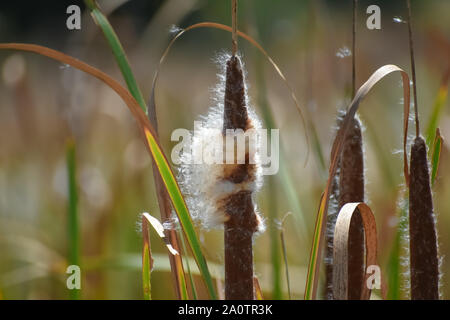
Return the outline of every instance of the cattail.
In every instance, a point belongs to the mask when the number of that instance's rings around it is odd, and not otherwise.
[[[225,282],[225,300],[254,300],[253,248],[252,247],[254,235],[264,230],[264,223],[258,214],[255,202],[255,195],[262,185],[262,167],[260,153],[261,149],[259,131],[261,123],[249,103],[243,68],[237,52],[237,30],[236,25],[237,1],[233,0],[233,42],[232,54],[221,58],[219,62],[224,71],[219,76],[220,82],[216,90],[217,94],[214,105],[206,116],[201,118],[201,125],[196,125],[189,148],[183,149],[180,159],[179,180],[193,219],[201,221],[203,227],[208,228],[224,227]],[[216,160],[198,163],[198,156]]]
[[[409,216],[410,238],[410,265],[411,287],[411,300],[424,300],[439,299],[439,268],[438,247],[434,216],[426,145],[424,140],[420,135],[420,130],[418,112],[417,88],[415,67],[413,37],[412,34],[412,22],[411,5],[409,0],[407,0],[409,45],[412,74],[416,132],[416,137],[411,149],[409,187]]]
[[[254,298],[253,277],[253,258],[252,243],[253,235],[258,229],[258,219],[254,209],[252,191],[245,189],[231,194],[223,200],[223,207],[227,217],[224,228],[225,262],[225,296],[227,300],[243,299],[248,300]],[[253,127],[248,116],[246,104],[244,79],[240,62],[238,57],[232,56],[227,62],[224,113],[223,133],[226,134],[227,129],[241,129],[245,131]],[[246,149],[245,164],[225,164],[225,174],[223,179],[236,185],[245,184],[255,177],[255,164],[249,164],[249,151]]]
[[[228,56],[219,63],[224,66],[223,74],[219,75],[221,81],[217,88],[216,104],[212,107],[207,115],[201,118],[201,125],[194,130],[190,148],[183,150],[179,172],[179,180],[193,219],[200,222],[205,229],[224,227],[225,275],[225,299],[254,299],[253,268],[253,255],[252,244],[255,233],[264,231],[264,224],[257,211],[254,199],[256,193],[262,185],[262,169],[259,144],[260,140],[256,135],[261,127],[261,123],[249,103],[242,64],[239,56]],[[242,130],[243,135],[248,134],[249,142],[257,144],[252,147],[245,145],[245,155],[243,163],[238,163],[236,147],[223,151],[223,146],[228,147],[226,143],[227,130]],[[218,158],[216,152],[220,154],[219,158],[225,157],[229,158],[230,153],[235,156],[232,163],[209,163],[195,164],[194,158],[196,153],[208,154],[213,158]]]
[[[331,188],[330,204],[327,217],[327,229],[326,238],[327,246],[325,254],[325,298],[329,300],[333,299],[333,252],[334,230],[338,213],[345,204],[351,202],[364,202],[364,158],[362,141],[361,124],[358,118],[354,118],[346,134],[343,145],[336,172]],[[364,279],[364,231],[360,214],[358,211],[353,215],[350,227],[349,236],[348,288],[348,299],[355,300],[361,298],[361,291]],[[338,117],[338,127],[340,127],[345,116],[343,111]]]
[[[196,129],[192,142],[191,153],[184,153],[181,158],[182,162],[180,169],[181,186],[187,190],[188,200],[193,217],[201,219],[204,226],[209,227],[224,226],[225,285],[225,300],[251,300],[255,298],[253,266],[253,237],[255,233],[263,230],[264,226],[262,220],[258,215],[254,201],[255,194],[262,184],[262,168],[259,153],[260,138],[257,129],[261,128],[260,122],[248,104],[247,90],[240,58],[236,55],[237,51],[237,0],[232,0],[233,27],[232,32],[232,55],[226,58],[224,77],[220,77],[225,83],[219,83],[217,104],[202,121],[205,126]],[[205,144],[208,150],[207,155],[214,159],[226,159],[225,163],[199,164],[192,165],[192,161],[199,152],[203,155]],[[244,141],[248,136],[249,140],[241,149],[234,144],[236,137],[239,141],[239,134],[243,134]],[[240,152],[245,153],[242,160]],[[232,140],[232,147],[227,143]]]
[[[344,140],[340,161],[339,190],[339,208],[350,202],[364,202],[364,159],[362,142],[361,125],[359,120],[354,118]],[[364,231],[361,217],[359,212],[355,212],[351,221],[349,235],[348,288],[348,299],[353,300],[360,299],[362,287],[364,279]]]
[[[410,169],[409,200],[410,248],[411,295],[412,300],[435,299],[439,299],[439,264],[436,232],[429,173],[426,144],[422,137],[416,137],[411,149]]]
[[[353,118],[345,137],[339,163],[339,190],[338,205],[339,211],[346,203],[353,202],[364,202],[364,161],[363,144],[361,128],[361,124],[358,118]],[[360,300],[364,282],[364,258],[365,250],[363,225],[361,216],[358,209],[352,217],[349,230],[348,251],[348,300]],[[356,28],[357,6],[357,0],[353,0],[352,51],[352,97],[354,97],[356,90]]]

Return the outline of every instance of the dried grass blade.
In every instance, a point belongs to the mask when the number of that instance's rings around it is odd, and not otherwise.
[[[377,241],[376,224],[374,216],[370,208],[363,202],[357,203],[348,203],[342,207],[338,215],[336,223],[334,242],[334,255],[333,259],[335,267],[333,271],[333,293],[334,299],[343,300],[347,300],[349,296],[349,286],[348,288],[349,278],[348,262],[349,254],[349,237],[351,221],[353,216],[356,212],[360,213],[361,218],[364,228],[366,252],[366,270],[368,266],[377,265]],[[361,290],[361,299],[366,300],[370,298],[371,291],[366,284],[369,276],[366,271],[363,286]]]
[[[179,252],[173,248],[173,247],[169,240],[166,236],[164,232],[164,228],[160,221],[146,212],[145,211],[142,215],[153,228],[157,233],[159,237],[163,240],[169,252],[173,255],[179,255]]]
[[[255,276],[253,277],[254,283],[255,296],[256,300],[264,300],[262,291],[257,276]]]

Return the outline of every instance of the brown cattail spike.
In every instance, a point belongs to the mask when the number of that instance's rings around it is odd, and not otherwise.
[[[411,150],[409,205],[410,241],[410,260],[411,282],[411,297],[413,300],[434,299],[439,299],[439,264],[436,233],[430,182],[426,145],[423,137],[416,137]]]
[[[223,201],[223,210],[226,214],[227,220],[224,225],[225,269],[225,299],[230,300],[254,300],[253,259],[253,252],[252,248],[253,236],[259,226],[253,203],[251,190],[243,190],[228,195]],[[252,126],[249,120],[246,103],[244,78],[239,58],[233,55],[227,62],[224,113],[223,133],[226,134],[226,129],[241,129],[245,131]],[[228,164],[224,166],[224,179],[237,185],[246,183],[254,179],[254,165],[249,164],[249,156],[247,151],[245,164]]]
[[[362,142],[361,125],[358,119],[353,119],[345,138],[340,160],[339,189],[339,208],[350,202],[364,202],[364,159]],[[364,232],[360,213],[356,211],[351,221],[349,237],[348,285],[348,299],[353,300],[360,299],[362,287],[364,280]]]
[[[225,95],[224,112],[224,134],[226,129],[241,129],[245,131],[249,125],[245,94],[245,84],[240,60],[237,56],[233,56],[227,61]]]
[[[253,235],[257,228],[257,222],[253,205],[251,192],[247,191],[242,191],[232,195],[226,200],[226,207],[225,211],[229,216],[229,220],[225,222],[224,226],[225,260],[225,296],[226,300],[254,300],[253,265],[253,251],[252,249]]]

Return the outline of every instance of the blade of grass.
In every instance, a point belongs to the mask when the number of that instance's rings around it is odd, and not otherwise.
[[[442,111],[448,96],[448,86],[450,75],[450,68],[449,68],[443,78],[440,86],[439,91],[432,109],[432,113],[431,115],[425,131],[426,135],[426,143],[431,153],[432,144],[439,121],[442,114]]]
[[[321,198],[317,215],[308,269],[308,273],[305,290],[305,299],[310,300],[316,297],[322,250],[326,226],[326,213],[328,210],[328,204],[332,181],[335,175],[338,161],[342,148],[344,138],[349,128],[351,121],[359,107],[360,103],[373,87],[377,83],[386,76],[393,72],[400,72],[402,77],[404,109],[403,128],[404,137],[403,141],[404,165],[404,176],[407,184],[409,184],[409,174],[406,149],[409,111],[410,95],[409,78],[406,72],[394,65],[385,65],[376,70],[370,77],[358,90],[350,106],[336,137],[332,147],[331,157],[328,180],[323,194]]]
[[[68,194],[69,198],[68,209],[68,243],[69,251],[68,264],[80,266],[80,241],[79,234],[78,211],[78,197],[76,177],[76,158],[75,143],[72,137],[66,143],[66,161],[68,176]],[[80,299],[81,291],[78,289],[69,290],[71,300],[76,300]]]
[[[186,265],[187,270],[189,278],[191,288],[192,292],[192,296],[194,300],[197,300],[198,296],[195,283],[193,279],[193,277],[190,266],[189,259],[187,259],[188,255],[188,254],[185,243],[184,237],[181,234],[180,238],[183,251],[185,254],[186,259],[183,259],[183,261]]]
[[[433,145],[432,157],[432,161],[431,166],[432,164],[431,180],[432,186],[434,185],[438,171],[440,160],[442,144],[443,144],[443,138],[441,137],[439,128],[437,128],[435,137]]]
[[[292,212],[288,212],[283,218],[280,225],[280,238],[282,246],[283,257],[285,266],[285,272],[287,285],[289,300],[293,299],[292,298],[291,293],[290,283],[289,270],[286,247],[284,233],[284,223],[286,219],[291,213]]]
[[[405,297],[402,291],[402,285],[404,275],[406,270],[402,263],[402,257],[405,253],[404,251],[407,246],[404,246],[403,241],[409,236],[408,231],[408,219],[409,197],[408,190],[406,189],[399,194],[400,203],[399,208],[397,228],[388,263],[387,271],[388,273],[388,286],[387,299],[392,300],[399,300]]]
[[[387,278],[388,276],[388,285],[387,300],[400,300],[401,294],[400,286],[401,282],[400,278],[401,268],[400,256],[401,252],[400,253],[401,245],[401,236],[399,228],[397,228],[388,261],[387,271],[388,273]]]
[[[142,215],[142,232],[143,238],[142,261],[142,272],[143,290],[144,300],[151,300],[151,274],[153,263],[153,259],[151,254],[151,250],[149,233],[148,222],[146,218]]]
[[[130,92],[137,101],[144,112],[147,112],[146,103],[136,81],[124,50],[113,28],[104,14],[99,9],[94,0],[83,0],[89,9],[94,20],[101,29],[112,51]]]
[[[213,299],[217,299],[210,273],[205,259],[203,255],[199,241],[194,229],[190,215],[180,189],[168,162],[162,150],[153,127],[135,99],[130,93],[115,80],[105,73],[79,60],[52,49],[38,45],[9,43],[7,44],[0,44],[0,49],[19,50],[33,52],[72,66],[93,76],[105,83],[119,95],[126,104],[136,120],[143,135],[146,146],[157,166],[173,205],[192,250],[195,259],[202,274],[203,279],[210,295]]]

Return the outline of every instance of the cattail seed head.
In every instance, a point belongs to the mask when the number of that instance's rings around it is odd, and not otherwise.
[[[225,296],[227,300],[254,300],[253,261],[253,235],[258,229],[258,218],[253,205],[252,192],[248,190],[241,190],[228,195],[222,200],[227,219],[224,224],[225,270]],[[227,130],[234,129],[246,130],[252,127],[247,111],[244,78],[239,58],[233,55],[227,62],[224,110],[223,135],[227,135]],[[255,164],[249,164],[250,149],[245,147],[245,160],[244,164],[238,164],[235,157],[233,164],[225,164],[224,169],[224,179],[238,185],[254,180]]]
[[[409,205],[410,247],[411,298],[414,300],[431,299],[439,299],[439,263],[437,238],[430,183],[429,170],[427,159],[427,151],[425,142],[422,137],[416,137],[411,149]]]
[[[232,56],[227,60],[226,65],[225,101],[224,106],[224,121],[223,125],[224,135],[226,129],[238,129],[247,130],[251,125],[248,115],[246,103],[246,91],[243,72],[240,60],[237,56]]]
[[[217,88],[216,104],[212,107],[207,115],[201,119],[201,126],[194,130],[189,150],[183,150],[179,172],[180,185],[186,197],[186,201],[194,220],[199,220],[204,228],[224,228],[225,274],[225,299],[249,300],[254,298],[253,275],[253,234],[264,231],[264,223],[257,211],[254,199],[256,193],[262,185],[262,167],[260,155],[260,148],[261,139],[258,134],[261,124],[249,103],[243,68],[239,57],[232,55],[221,61],[224,71],[219,77],[221,81]],[[211,163],[196,163],[196,154],[216,160]],[[239,138],[245,139],[239,148]]]
[[[325,261],[326,261],[326,273],[325,296],[328,300],[333,298],[333,287],[332,283],[333,275],[333,250],[334,228],[338,212],[346,203],[353,202],[364,202],[364,156],[362,140],[362,132],[360,120],[354,117],[345,136],[341,154],[338,160],[338,169],[332,185],[331,196],[331,204],[328,215],[326,240],[327,246]],[[362,220],[358,211],[352,217],[349,234],[348,295],[348,299],[360,299],[364,276],[364,230],[362,224]],[[338,117],[338,126],[342,126],[341,125],[346,113],[341,113]]]
[[[227,130],[242,130],[244,134],[253,129],[261,129],[261,123],[249,102],[245,80],[245,73],[239,57],[235,56],[223,55],[218,61],[223,70],[218,76],[220,81],[215,90],[214,104],[210,109],[207,115],[200,118],[201,126],[195,128],[192,137],[190,150],[184,150],[181,155],[178,178],[193,219],[201,224],[205,229],[222,228],[224,222],[230,219],[229,206],[232,206],[237,193],[241,196],[245,194],[252,199],[254,215],[253,222],[255,231],[260,232],[264,230],[263,219],[258,215],[256,206],[253,201],[256,193],[262,186],[262,166],[260,156],[260,139],[255,139],[251,141],[257,145],[245,150],[245,163],[237,164],[235,149],[223,149],[226,144],[224,135],[227,134]],[[223,158],[228,157],[229,153],[234,154],[234,163],[229,164],[213,163],[207,163],[195,164],[195,156],[196,152],[211,158],[215,158],[215,152],[223,152]]]
[[[362,141],[361,124],[357,118],[354,118],[344,140],[343,150],[341,154],[339,182],[339,207],[342,208],[346,203],[353,202],[364,202],[364,158]],[[357,211],[353,216],[350,224],[349,237],[348,290],[348,299],[353,300],[360,299],[362,287],[364,280],[364,230],[360,213]]]

